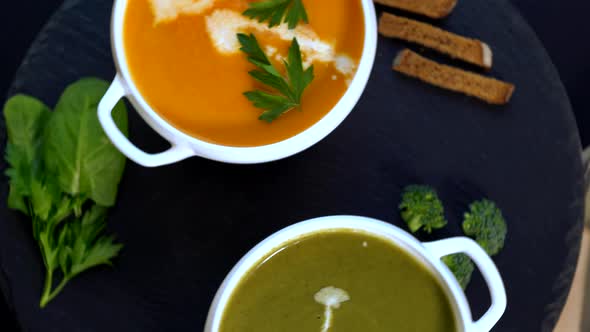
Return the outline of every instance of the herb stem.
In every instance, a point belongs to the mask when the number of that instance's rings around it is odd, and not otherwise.
[[[53,272],[48,270],[46,274],[45,286],[40,302],[40,307],[43,308],[61,292],[69,280],[70,279],[65,276],[53,291],[51,291],[52,286],[52,282]]]
[[[50,300],[49,298],[52,286],[52,278],[53,274],[51,270],[47,269],[46,270],[46,274],[43,293],[42,294],[40,302],[40,308],[44,308]]]

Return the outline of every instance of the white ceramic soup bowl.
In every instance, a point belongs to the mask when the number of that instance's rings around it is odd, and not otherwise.
[[[227,163],[246,164],[263,163],[288,157],[309,148],[324,138],[340,124],[354,108],[366,86],[374,63],[377,44],[377,25],[375,9],[372,0],[361,0],[365,24],[365,37],[362,56],[356,73],[347,91],[329,113],[311,127],[297,135],[275,144],[255,147],[235,147],[213,144],[193,137],[174,127],[153,110],[138,90],[132,78],[128,67],[123,36],[123,27],[128,0],[116,0],[113,9],[111,28],[111,41],[117,73],[108,91],[100,102],[98,109],[98,117],[107,135],[116,147],[131,160],[146,167],[155,167],[174,163],[192,156],[198,156]],[[146,153],[137,147],[120,132],[111,116],[111,111],[119,100],[124,97],[128,99],[142,118],[157,132],[171,143],[170,150],[155,154]]]
[[[243,277],[251,271],[263,259],[284,245],[303,236],[329,230],[335,230],[342,229],[363,232],[385,239],[408,253],[429,270],[442,286],[452,306],[459,332],[489,332],[498,321],[504,313],[507,303],[505,288],[499,272],[491,259],[477,243],[467,237],[458,237],[427,243],[422,243],[408,233],[390,224],[370,218],[354,216],[332,216],[308,220],[288,227],[270,236],[255,247],[242,258],[231,271],[221,285],[211,305],[204,332],[218,332],[226,306]],[[489,289],[491,300],[491,306],[483,316],[477,321],[473,320],[469,305],[463,291],[452,273],[440,259],[444,256],[456,253],[464,253],[472,259],[482,274]]]

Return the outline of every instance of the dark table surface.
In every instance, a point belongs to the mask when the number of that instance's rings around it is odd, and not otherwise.
[[[590,82],[590,78],[584,74],[590,71],[590,65],[585,60],[590,58],[590,45],[578,41],[581,36],[589,35],[590,27],[579,23],[586,19],[585,15],[590,7],[590,3],[582,0],[566,0],[558,2],[542,0],[514,0],[515,4],[521,9],[523,15],[537,32],[544,44],[558,69],[569,94],[581,133],[582,143],[586,146],[590,141],[590,116],[586,114],[586,108],[590,102],[585,96],[584,91]],[[1,55],[2,61],[0,67],[0,91],[6,91],[23,56],[38,31],[43,25],[61,1],[57,0],[46,0],[40,1],[22,0],[5,6],[2,11],[0,22],[0,31],[1,41],[4,46]],[[0,302],[0,330],[7,331],[14,329],[10,323],[10,315]]]

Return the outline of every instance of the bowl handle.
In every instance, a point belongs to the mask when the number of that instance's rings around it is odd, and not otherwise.
[[[106,134],[112,142],[123,154],[136,163],[146,167],[156,167],[174,163],[182,160],[194,155],[194,152],[190,148],[181,146],[171,142],[171,148],[165,152],[154,154],[150,154],[143,151],[137,147],[119,130],[112,117],[112,111],[117,103],[125,96],[127,95],[125,87],[121,77],[117,74],[108,90],[101,100],[98,106],[98,118]]]
[[[499,272],[493,261],[481,247],[474,241],[465,237],[457,237],[423,244],[434,256],[440,259],[444,256],[457,253],[464,253],[470,257],[478,267],[486,282],[490,293],[491,301],[491,306],[483,316],[477,322],[466,322],[467,332],[489,332],[502,316],[507,306],[507,300],[505,288]]]

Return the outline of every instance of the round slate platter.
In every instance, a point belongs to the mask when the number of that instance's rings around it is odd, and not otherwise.
[[[109,229],[126,245],[114,268],[98,268],[75,279],[45,311],[38,308],[43,275],[42,262],[31,236],[30,221],[6,208],[7,178],[2,177],[0,208],[1,286],[24,330],[32,331],[201,331],[210,301],[226,273],[246,251],[275,230],[307,218],[337,214],[352,214],[372,217],[402,225],[396,210],[402,186],[419,182],[435,185],[446,205],[450,227],[436,235],[436,239],[461,234],[459,223],[466,204],[485,195],[501,205],[510,226],[505,249],[495,260],[504,277],[508,294],[508,310],[494,331],[551,331],[567,297],[578,253],[582,223],[582,174],[579,139],[568,100],[557,73],[534,33],[506,0],[461,0],[452,16],[438,24],[443,28],[487,41],[494,49],[495,63],[490,75],[516,83],[517,90],[510,105],[495,108],[461,95],[445,92],[390,71],[392,59],[407,44],[380,38],[376,63],[367,90],[352,114],[333,134],[309,150],[285,160],[263,165],[244,166],[223,164],[195,158],[167,167],[148,169],[129,163],[121,186],[118,202],[109,219]],[[21,92],[36,96],[53,106],[65,86],[86,75],[111,79],[115,74],[109,47],[109,24],[112,1],[67,0],[40,34],[23,63],[9,94]],[[167,146],[131,111],[130,128],[132,138],[140,147],[156,152]],[[476,317],[483,313],[490,302],[482,279],[476,275],[467,292]]]

